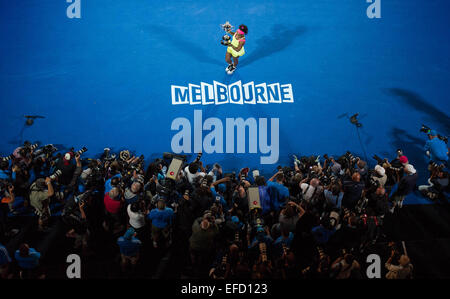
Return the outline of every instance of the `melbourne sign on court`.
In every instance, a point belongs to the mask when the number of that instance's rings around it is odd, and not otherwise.
[[[171,150],[175,153],[217,153],[260,154],[260,164],[274,164],[278,162],[279,156],[279,136],[280,118],[258,118],[250,117],[244,120],[242,117],[226,118],[224,123],[220,118],[212,117],[203,120],[203,114],[201,109],[195,109],[193,114],[193,126],[187,117],[179,117],[174,119],[171,124],[171,130],[176,132],[171,141]],[[268,83],[255,84],[254,82],[244,83],[238,81],[228,85],[213,81],[213,85],[202,82],[198,84],[189,84],[185,86],[171,85],[171,97],[173,105],[210,105],[233,104],[244,105],[294,103],[292,84]]]
[[[213,104],[217,105],[226,104],[268,104],[273,103],[277,104],[286,103],[293,103],[294,100],[292,88],[292,84],[284,84],[276,83],[270,84],[264,83],[256,84],[252,82],[244,84],[240,81],[235,82],[229,85],[223,84],[214,80],[212,85],[201,81],[199,85],[193,84],[188,84],[188,86],[183,86],[171,85],[171,97],[173,105],[208,105]]]

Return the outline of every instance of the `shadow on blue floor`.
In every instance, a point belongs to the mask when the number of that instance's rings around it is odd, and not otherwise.
[[[298,37],[304,34],[307,30],[305,26],[299,25],[289,28],[282,24],[276,24],[272,26],[270,34],[262,37],[256,40],[256,46],[254,51],[252,51],[252,55],[247,57],[240,63],[241,67],[252,64],[254,62],[264,58],[270,56],[275,53],[282,51],[289,47],[294,41]]]
[[[184,53],[188,55],[199,62],[207,63],[222,66],[224,65],[224,63],[214,58],[210,57],[208,52],[197,44],[184,37],[184,35],[168,27],[153,24],[143,27],[153,35],[158,36],[163,40],[168,43],[179,51]]]
[[[418,94],[412,91],[404,89],[398,88],[389,88],[384,91],[388,94],[395,96],[406,104],[415,109],[428,115],[428,119],[431,121],[437,120],[442,125],[446,132],[450,131],[450,117],[446,114],[434,106],[424,99]]]

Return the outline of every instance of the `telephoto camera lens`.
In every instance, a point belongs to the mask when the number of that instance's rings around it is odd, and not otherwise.
[[[35,150],[38,146],[38,144],[33,144],[29,146],[31,150]]]
[[[202,156],[202,155],[201,151],[199,154],[198,152],[197,158],[196,156],[195,162],[199,162]]]
[[[207,179],[203,178],[205,179],[202,179],[201,184],[202,187],[206,188],[207,186]]]
[[[84,147],[83,148],[79,150],[76,152],[74,153],[80,155],[87,151],[87,149],[88,148]]]
[[[52,180],[54,180],[59,177],[62,173],[62,171],[60,170],[56,170],[55,173],[52,174],[49,178]]]
[[[120,159],[124,161],[128,160],[130,157],[130,152],[128,150],[124,150],[120,152],[119,155]]]
[[[10,155],[6,157],[2,157],[1,160],[4,161],[10,161],[12,159],[12,155]]]

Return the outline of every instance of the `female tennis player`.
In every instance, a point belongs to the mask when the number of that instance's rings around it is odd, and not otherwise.
[[[233,36],[232,41],[228,43],[228,45],[225,60],[229,64],[225,71],[230,75],[234,72],[238,64],[239,57],[245,54],[244,46],[245,42],[245,36],[248,32],[248,26],[241,24],[235,33],[228,29],[227,33]],[[231,59],[232,56],[233,62]]]

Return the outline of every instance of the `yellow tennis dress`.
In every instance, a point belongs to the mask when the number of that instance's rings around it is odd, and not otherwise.
[[[227,49],[227,52],[232,54],[233,57],[237,57],[242,56],[245,54],[244,46],[243,45],[240,51],[237,51],[233,49],[233,48],[229,46]],[[231,42],[231,45],[235,46],[233,47],[238,47],[239,45],[239,41],[241,41],[236,38],[236,33],[235,33]],[[241,39],[241,40],[245,41],[245,38]]]

